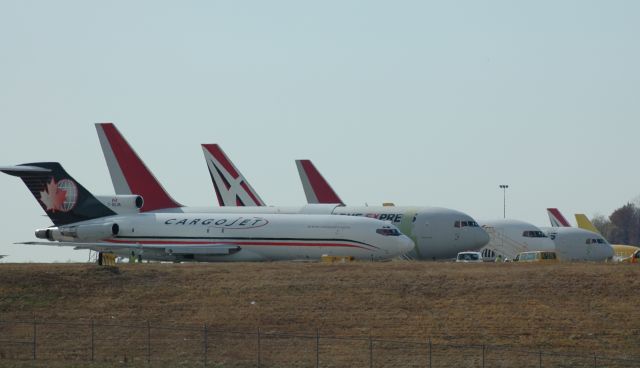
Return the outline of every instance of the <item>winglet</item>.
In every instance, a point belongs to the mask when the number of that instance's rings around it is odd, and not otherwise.
[[[319,203],[328,204],[344,204],[340,198],[310,160],[296,160],[296,163],[304,191],[309,204],[315,204]]]
[[[144,199],[145,206],[141,211],[145,212],[161,209],[183,207],[170,196],[148,168],[121,134],[113,123],[97,123],[96,127],[102,149],[112,180],[116,194],[132,194],[141,195]]]
[[[552,227],[571,227],[571,225],[561,213],[557,208],[547,208],[548,215],[551,223]]]
[[[202,144],[202,148],[219,204],[221,206],[265,206],[264,202],[253,188],[224,152],[218,144]]]
[[[578,227],[587,230],[600,234],[600,232],[593,224],[588,218],[585,214],[575,214],[575,218],[577,222]]]

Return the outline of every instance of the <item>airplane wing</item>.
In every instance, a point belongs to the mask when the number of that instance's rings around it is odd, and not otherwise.
[[[128,243],[116,243],[104,242],[88,243],[66,242],[21,242],[15,244],[36,245],[59,246],[69,246],[78,249],[86,249],[100,252],[127,251],[139,252],[150,251],[163,252],[167,254],[180,255],[228,255],[239,251],[241,247],[233,244],[217,243],[188,245],[178,244],[150,244]]]

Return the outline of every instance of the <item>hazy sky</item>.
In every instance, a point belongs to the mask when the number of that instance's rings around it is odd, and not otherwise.
[[[74,177],[95,194],[114,193],[93,123],[111,121],[117,126],[172,195],[187,206],[217,204],[199,144],[219,142],[268,204],[291,205],[305,202],[293,159],[311,158],[344,201],[356,205],[393,201],[397,204],[444,206],[464,211],[478,219],[502,217],[502,192],[497,185],[507,183],[507,216],[547,226],[546,207],[556,206],[568,217],[577,212],[604,215],[640,195],[640,171],[636,166],[640,133],[640,1],[319,1],[180,1],[49,1],[3,0],[0,5],[0,122],[3,132],[0,147],[0,165],[59,160]],[[51,224],[20,179],[1,174],[2,203],[0,253],[11,255],[3,261],[47,261],[86,260],[87,253],[64,248],[10,245],[17,241],[33,240],[33,229]]]

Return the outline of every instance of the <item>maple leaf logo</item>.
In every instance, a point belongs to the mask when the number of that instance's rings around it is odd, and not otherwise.
[[[54,212],[63,210],[63,205],[67,195],[67,191],[59,189],[57,184],[52,177],[51,180],[46,186],[45,190],[40,192],[40,201],[46,206],[46,211],[50,211]]]

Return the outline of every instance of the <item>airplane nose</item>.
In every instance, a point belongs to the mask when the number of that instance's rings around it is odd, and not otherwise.
[[[401,255],[402,255],[409,252],[413,250],[415,246],[415,243],[408,237],[404,235],[402,235],[399,240],[398,249]]]
[[[488,234],[485,230],[481,228],[477,228],[478,231],[476,237],[476,241],[477,239],[476,245],[477,249],[484,247],[485,245],[489,243],[490,239],[489,235]]]

